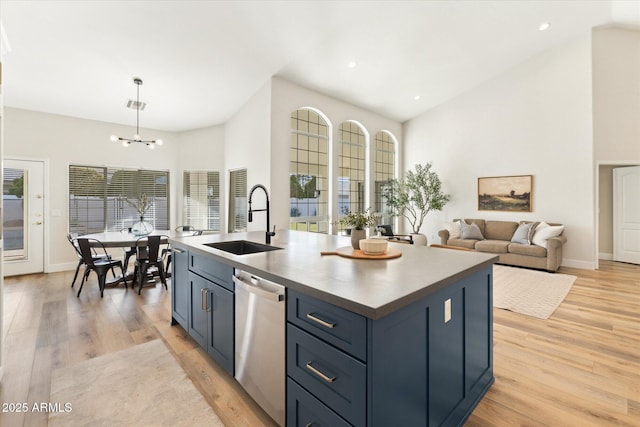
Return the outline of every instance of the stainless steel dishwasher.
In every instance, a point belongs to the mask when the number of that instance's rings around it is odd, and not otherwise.
[[[261,407],[281,426],[284,426],[285,416],[285,287],[240,270],[236,270],[234,277],[235,289],[235,378]]]

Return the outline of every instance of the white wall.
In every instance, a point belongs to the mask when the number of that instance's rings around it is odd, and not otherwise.
[[[591,62],[590,37],[586,36],[538,55],[457,98],[405,123],[404,129],[405,147],[404,159],[407,169],[415,163],[432,161],[444,184],[444,190],[452,195],[452,200],[442,211],[429,216],[422,232],[435,242],[443,221],[461,217],[474,217],[502,220],[540,220],[563,223],[568,241],[565,247],[563,264],[586,268],[594,268],[594,221]],[[533,175],[533,213],[488,212],[477,210],[477,177]]]
[[[640,163],[640,31],[615,28],[602,28],[593,31],[593,55],[594,143],[594,155],[596,163],[615,163],[632,160]]]
[[[597,220],[597,251],[600,259],[612,259],[613,248],[612,189],[612,168],[621,166],[640,165],[640,31],[636,30],[609,27],[595,29],[592,34],[593,91],[594,107],[594,154],[596,177],[595,187],[598,201]]]
[[[372,138],[378,131],[386,130],[392,133],[400,142],[397,156],[399,160],[402,156],[402,126],[399,122],[392,120],[345,102],[297,85],[275,76],[272,80],[271,129],[272,152],[271,165],[271,188],[273,193],[278,195],[272,215],[279,227],[288,228],[290,211],[289,186],[289,170],[291,127],[290,121],[291,113],[296,110],[305,107],[311,107],[322,112],[329,119],[331,127],[331,142],[335,145],[338,140],[338,130],[341,123],[345,121],[354,120],[363,126]],[[333,150],[332,162],[333,168],[333,195],[337,190],[337,151]]]
[[[152,151],[140,144],[134,144],[127,148],[109,140],[111,133],[122,136],[135,134],[135,128],[103,122],[4,107],[4,156],[48,160],[49,164],[49,176],[45,177],[49,211],[45,213],[45,272],[60,271],[76,268],[77,259],[66,238],[68,231],[68,164],[106,165],[132,168],[163,169],[171,170],[171,177],[175,176],[176,160],[178,151],[177,135],[173,133],[141,129],[142,136],[149,139],[162,138],[165,144]],[[171,198],[178,194],[175,180],[171,179],[170,186]],[[176,217],[176,204],[172,203],[173,207],[170,214],[172,219]],[[61,212],[61,216],[55,217],[50,213],[57,210]]]
[[[228,178],[230,170],[246,168],[248,191],[254,184],[262,184],[269,190],[270,200],[281,196],[275,195],[270,187],[270,161],[271,157],[270,124],[271,84],[267,81],[251,98],[225,125],[224,137],[225,141],[225,194],[228,194]],[[255,213],[253,222],[248,224],[247,230],[266,230],[266,215],[262,213]],[[264,207],[265,200],[262,193],[256,193],[253,200],[255,210]],[[223,229],[226,233],[228,227],[228,211],[224,217]],[[228,195],[223,202],[228,206]],[[279,223],[272,221],[270,223],[282,227]]]

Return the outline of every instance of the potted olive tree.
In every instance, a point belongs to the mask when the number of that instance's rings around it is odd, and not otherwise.
[[[450,199],[450,195],[443,193],[442,188],[442,183],[438,175],[432,169],[431,161],[425,165],[416,164],[414,170],[409,170],[403,178],[390,180],[390,185],[383,188],[383,196],[392,214],[402,216],[408,220],[411,225],[414,244],[427,244],[426,236],[419,232],[428,213],[433,210],[441,210]]]

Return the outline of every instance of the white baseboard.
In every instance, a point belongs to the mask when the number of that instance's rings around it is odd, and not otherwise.
[[[73,271],[76,269],[77,265],[77,261],[75,262],[69,263],[49,264],[45,270],[45,273],[52,273],[56,272],[69,271],[69,270]]]
[[[604,260],[613,260],[613,254],[611,253],[602,253],[602,252],[598,254],[599,258],[599,259]]]
[[[593,262],[578,260],[568,259],[564,258],[562,262],[561,266],[574,268],[591,270],[595,270],[595,263]]]

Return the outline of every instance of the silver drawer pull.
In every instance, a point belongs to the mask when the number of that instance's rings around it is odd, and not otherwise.
[[[328,328],[334,328],[336,325],[336,323],[330,323],[316,317],[311,313],[308,313],[306,316],[307,318]]]
[[[313,427],[314,423],[312,422],[305,425],[307,426],[304,427]]]
[[[311,363],[313,362],[307,362],[306,365],[307,369],[308,369],[321,378],[325,381],[331,383],[335,381],[337,377],[330,377],[325,374],[312,366]]]
[[[173,251],[180,254],[187,252],[185,251],[177,248],[173,248]]]

